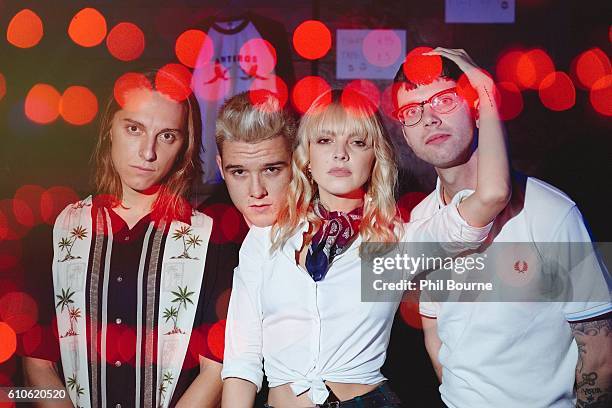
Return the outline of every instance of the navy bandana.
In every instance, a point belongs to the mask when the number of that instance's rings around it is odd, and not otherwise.
[[[321,218],[323,223],[313,238],[306,256],[305,265],[308,272],[315,282],[323,279],[335,257],[346,250],[359,231],[359,226],[362,216],[362,207],[357,208],[348,213],[326,210],[320,202],[316,202],[314,208],[315,214]]]

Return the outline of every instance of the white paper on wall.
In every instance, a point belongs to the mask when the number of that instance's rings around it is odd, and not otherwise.
[[[445,0],[445,23],[515,23],[515,0]]]
[[[362,29],[339,29],[336,33],[337,50],[336,67],[336,75],[338,79],[392,79],[400,65],[404,60],[406,53],[406,30],[400,30],[378,29],[374,30]]]

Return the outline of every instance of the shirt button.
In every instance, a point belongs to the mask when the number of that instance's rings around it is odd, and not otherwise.
[[[122,282],[123,278],[120,276],[119,275],[116,279],[117,282]]]
[[[124,241],[129,241],[129,236],[126,236],[124,239]]]
[[[122,364],[121,361],[118,360],[114,363],[115,367],[121,367]]]
[[[117,404],[116,403],[115,408],[121,408],[122,407],[121,404]]]
[[[117,323],[115,324],[120,324],[122,323],[122,319],[120,318],[116,318],[115,322]]]

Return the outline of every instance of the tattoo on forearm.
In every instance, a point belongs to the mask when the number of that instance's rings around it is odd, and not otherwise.
[[[604,318],[600,320],[572,323],[570,325],[578,346],[578,360],[576,368],[576,381],[575,388],[577,396],[576,408],[592,408],[609,407],[612,403],[611,383],[612,378],[610,378],[608,357],[612,340],[612,320]]]
[[[485,93],[486,93],[491,107],[493,108],[494,106],[492,99],[486,87],[484,87]]]

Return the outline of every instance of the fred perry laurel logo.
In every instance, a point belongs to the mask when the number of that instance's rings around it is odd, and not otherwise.
[[[514,265],[514,270],[518,272],[519,273],[525,273],[528,269],[528,263],[525,261],[516,261]]]

